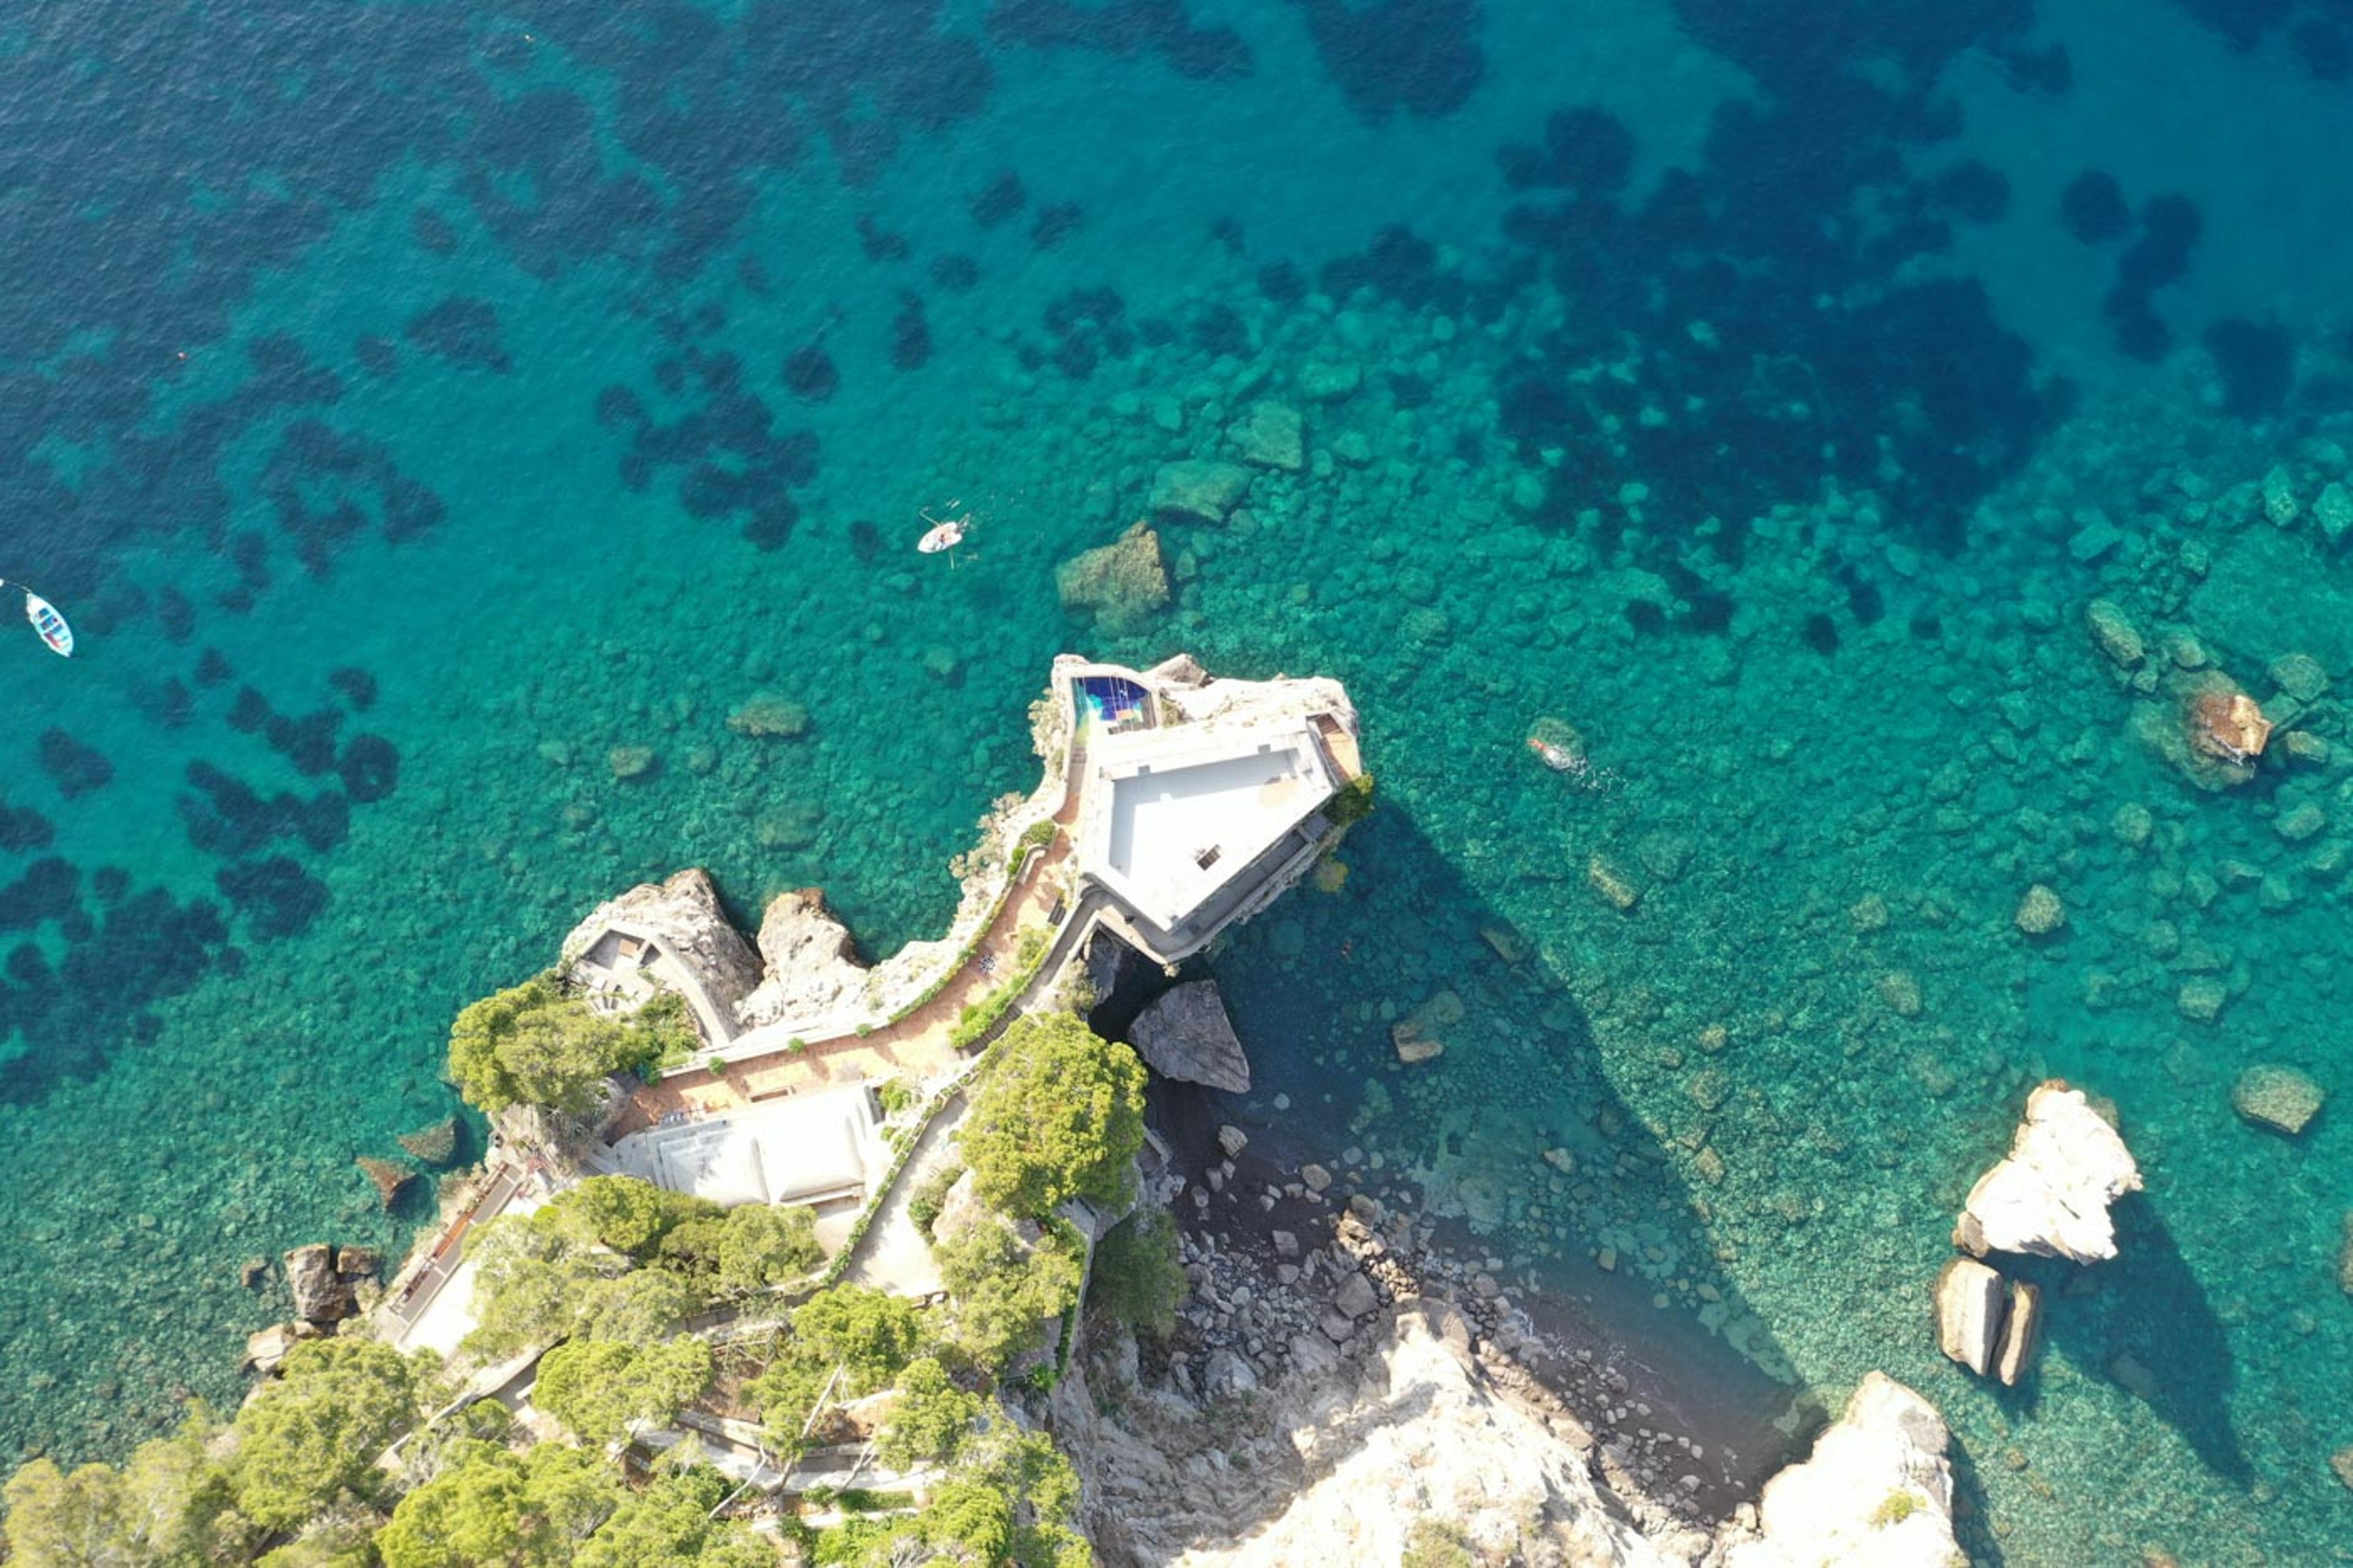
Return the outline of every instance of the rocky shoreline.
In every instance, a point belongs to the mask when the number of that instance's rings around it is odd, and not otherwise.
[[[1052,1402],[1056,1431],[1088,1480],[1090,1531],[1103,1563],[1280,1563],[1345,1546],[1353,1530],[1389,1550],[1412,1521],[1527,1562],[1715,1564],[1797,1562],[1834,1530],[1873,1531],[1872,1519],[1810,1519],[1795,1546],[1759,1513],[1767,1473],[1803,1456],[1769,1426],[1745,1455],[1684,1426],[1659,1374],[1546,1302],[1499,1279],[1486,1258],[1459,1254],[1442,1223],[1334,1188],[1318,1167],[1285,1159],[1277,1129],[1252,1134],[1210,1121],[1198,1092],[1161,1085],[1154,1115],[1166,1155],[1145,1194],[1176,1215],[1188,1294],[1172,1335],[1159,1344],[1097,1326]],[[1950,1473],[1937,1483],[1925,1453],[1942,1465],[1943,1426],[1926,1402],[1883,1377],[1857,1394],[1853,1419],[1824,1435],[1833,1470],[1871,1468],[1876,1507],[1891,1489],[1883,1476],[1919,1474],[1916,1538],[1950,1543]]]

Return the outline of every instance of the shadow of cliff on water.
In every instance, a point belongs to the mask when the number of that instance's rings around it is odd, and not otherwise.
[[[1177,1168],[1195,1173],[1219,1159],[1214,1129],[1229,1121],[1248,1131],[1250,1164],[1264,1157],[1290,1173],[1312,1161],[1331,1170],[1335,1207],[1356,1192],[1435,1224],[1435,1247],[1500,1281],[1562,1353],[1517,1357],[1567,1402],[1605,1448],[1623,1448],[1660,1479],[1654,1492],[1699,1521],[1720,1518],[1803,1451],[1820,1413],[1791,1421],[1793,1389],[1764,1369],[1788,1365],[1771,1334],[1717,1266],[1704,1201],[1678,1173],[1678,1159],[1612,1088],[1595,1050],[1586,1012],[1569,984],[1474,891],[1402,807],[1387,802],[1345,841],[1346,879],[1335,889],[1311,879],[1187,970],[1214,976],[1253,1066],[1252,1091],[1232,1096],[1155,1080],[1155,1122],[1177,1148]],[[1176,1206],[1187,1226],[1246,1246],[1252,1227],[1294,1223],[1244,1196],[1201,1210],[1187,1196]],[[1401,1061],[1391,1023],[1419,1007],[1445,1050],[1432,1061]],[[1098,1027],[1123,1035],[1145,997],[1125,985],[1096,1012]],[[1229,1539],[1241,1539],[1262,1521],[1234,1519]]]

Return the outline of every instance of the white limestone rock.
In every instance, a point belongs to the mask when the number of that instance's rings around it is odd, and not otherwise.
[[[1311,1331],[1290,1342],[1293,1368],[1247,1401],[1192,1406],[1155,1392],[1129,1395],[1114,1420],[1094,1398],[1087,1358],[1080,1358],[1054,1391],[1055,1430],[1082,1477],[1082,1521],[1103,1562],[1166,1563],[1175,1568],[1295,1568],[1301,1564],[1394,1564],[1410,1521],[1427,1516],[1455,1523],[1477,1561],[1651,1568],[1694,1562],[1709,1544],[1694,1531],[1647,1539],[1623,1505],[1601,1490],[1587,1456],[1490,1382],[1461,1349],[1469,1335],[1451,1309],[1428,1301],[1340,1331],[1366,1348],[1343,1354]],[[1232,1369],[1222,1363],[1204,1369],[1209,1384]]]
[[[727,921],[710,875],[697,868],[677,872],[659,883],[642,883],[601,904],[564,940],[560,963],[569,969],[617,922],[651,934],[669,955],[693,971],[716,1004],[735,1012],[761,980],[760,962],[740,932]]]
[[[1147,1065],[1166,1078],[1237,1093],[1250,1089],[1250,1065],[1233,1030],[1214,982],[1203,980],[1178,985],[1157,998],[1138,1016],[1131,1030],[1132,1042]]]
[[[1947,1454],[1950,1435],[1936,1410],[1920,1395],[1881,1373],[1872,1372],[1854,1394],[1841,1419],[1819,1437],[1809,1458],[1768,1480],[1757,1506],[1758,1530],[1753,1537],[1733,1542],[1723,1557],[1726,1568],[1817,1568],[1820,1564],[1869,1564],[1873,1568],[1947,1568],[1967,1559],[1955,1540],[1952,1523],[1953,1478]]]
[[[1982,1377],[1993,1364],[2004,1317],[2005,1295],[2001,1275],[1990,1268],[1971,1258],[1953,1258],[1936,1278],[1936,1303],[1940,1349],[1945,1355]]]
[[[2093,1110],[2084,1093],[2054,1079],[2033,1089],[2009,1155],[1978,1180],[1968,1195],[1954,1236],[1955,1244],[1978,1258],[1996,1249],[2089,1262],[2115,1258],[2116,1248],[2109,1205],[2116,1198],[2143,1185],[2136,1163],[2116,1129]]]
[[[827,906],[818,889],[806,889],[777,895],[765,910],[757,942],[766,975],[740,1008],[747,1023],[764,1024],[787,1018],[823,1016],[858,998],[867,985],[868,969],[859,961],[852,935]]]

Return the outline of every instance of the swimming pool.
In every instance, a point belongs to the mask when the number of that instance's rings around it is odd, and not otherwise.
[[[1113,731],[1149,727],[1153,718],[1150,691],[1133,681],[1121,677],[1096,676],[1078,678],[1073,684],[1077,717],[1082,725],[1092,721]]]

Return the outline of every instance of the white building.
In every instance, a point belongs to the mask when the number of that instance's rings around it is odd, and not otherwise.
[[[839,1089],[791,1095],[724,1114],[651,1127],[622,1137],[612,1148],[617,1172],[731,1207],[752,1203],[822,1205],[863,1201],[871,1185],[887,1171],[892,1154],[881,1133],[880,1111],[870,1086],[856,1084]]]
[[[1174,659],[1147,672],[1065,658],[1055,665],[1056,690],[1073,714],[1072,759],[1082,804],[1073,830],[1080,896],[1094,895],[1104,906],[1098,918],[1151,957],[1172,963],[1198,951],[1227,926],[1257,912],[1303,876],[1335,824],[1327,808],[1362,773],[1355,712],[1337,683],[1325,679],[1210,680],[1189,658]]]

